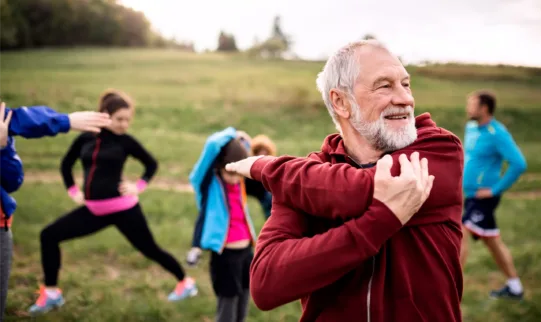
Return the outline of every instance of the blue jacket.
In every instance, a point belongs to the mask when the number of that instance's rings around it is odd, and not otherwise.
[[[526,161],[521,151],[504,125],[493,118],[489,123],[480,126],[477,122],[473,121],[468,122],[466,126],[464,143],[465,161],[463,183],[464,193],[465,197],[469,198],[474,197],[477,190],[481,188],[491,188],[493,196],[498,196],[511,187],[513,184],[527,168]],[[501,175],[503,161],[507,161],[508,167],[504,175]]]
[[[191,183],[194,189],[196,197],[196,201],[199,212],[194,232],[192,246],[211,251],[221,254],[225,245],[226,240],[229,227],[229,210],[226,198],[225,190],[220,178],[215,172],[214,167],[214,163],[221,150],[228,142],[236,137],[236,129],[229,127],[221,131],[214,133],[207,139],[202,152],[189,177]],[[252,221],[249,215],[246,199],[244,184],[242,187],[246,218],[250,229],[253,243],[255,242],[256,236]]]
[[[11,109],[12,117],[9,127],[8,145],[1,150],[0,165],[1,171],[0,202],[4,213],[9,219],[16,209],[16,200],[8,194],[17,190],[22,184],[24,177],[22,162],[16,152],[14,136],[21,136],[27,138],[36,138],[46,136],[54,136],[59,133],[68,132],[70,128],[70,123],[68,115],[59,113],[46,106],[37,106],[29,108],[24,107],[13,109],[6,108],[4,118]]]

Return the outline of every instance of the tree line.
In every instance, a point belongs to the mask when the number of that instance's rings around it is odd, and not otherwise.
[[[146,47],[172,47],[183,50],[194,51],[194,43],[182,43],[172,39],[167,39],[153,30],[150,22],[143,13],[122,5],[118,0],[0,0],[0,50],[10,50],[52,47],[97,46]],[[251,48],[245,50],[249,55],[275,58],[279,58],[291,48],[291,39],[282,30],[280,17],[274,17],[270,36],[262,42],[256,40]],[[217,38],[217,45],[213,50],[227,52],[239,52],[234,35],[220,31]]]
[[[143,13],[122,5],[116,0],[0,0],[0,19],[1,23],[0,34],[2,50],[31,48],[88,45],[93,46],[121,46],[142,47],[189,46],[192,44],[179,44],[171,40],[166,39],[152,29],[149,21]]]

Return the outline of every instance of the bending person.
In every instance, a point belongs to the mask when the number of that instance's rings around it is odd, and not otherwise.
[[[157,245],[149,228],[138,199],[138,194],[144,191],[148,183],[157,171],[157,162],[138,141],[127,133],[133,114],[134,108],[129,98],[121,92],[111,90],[103,94],[100,100],[100,111],[110,114],[112,123],[98,135],[85,132],[75,139],[62,161],[61,170],[64,183],[71,198],[81,206],[61,217],[43,229],[40,236],[42,265],[44,273],[45,286],[40,288],[40,295],[37,301],[30,309],[31,314],[42,313],[65,304],[58,283],[58,275],[61,264],[59,244],[64,241],[92,234],[111,225],[116,226],[132,245],[150,259],[157,262],[177,279],[177,286],[169,295],[168,300],[173,301],[181,300],[187,297],[196,295],[197,289],[194,280],[186,276],[180,264],[172,256]],[[145,170],[143,175],[136,184],[122,181],[122,170],[126,161],[129,156],[133,156],[144,164]],[[72,166],[80,157],[84,170],[84,182],[82,192],[75,184],[72,173]]]
[[[212,286],[217,299],[217,307],[216,322],[240,322],[245,321],[248,309],[250,295],[249,288],[249,271],[253,256],[253,248],[256,238],[255,231],[248,210],[245,187],[243,177],[225,170],[225,164],[235,162],[247,157],[247,152],[239,134],[234,128],[230,127],[210,136],[207,140],[199,159],[190,175],[190,180],[196,193],[196,197],[199,213],[195,226],[191,249],[188,255],[188,262],[192,265],[196,263],[202,250],[211,250],[210,270]]]

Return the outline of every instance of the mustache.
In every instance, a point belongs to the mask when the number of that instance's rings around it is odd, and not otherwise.
[[[413,117],[413,107],[411,106],[402,107],[396,106],[389,106],[382,112],[381,117],[385,117],[391,115],[404,114],[408,114],[409,117]]]

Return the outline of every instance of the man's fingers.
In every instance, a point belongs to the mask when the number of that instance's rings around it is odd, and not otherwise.
[[[83,130],[84,131],[92,132],[97,133],[101,132],[101,128],[100,127],[88,126],[86,127],[84,127]]]
[[[423,184],[427,183],[427,181],[429,178],[428,165],[428,161],[426,158],[422,158],[420,163],[421,169],[421,181]]]
[[[236,174],[237,170],[237,166],[236,162],[232,162],[234,163],[230,163],[226,164],[225,169],[226,171],[231,172],[235,172]]]
[[[5,113],[5,103],[3,102],[1,102],[0,107],[0,114],[2,117],[2,121]]]
[[[12,112],[14,112],[10,110],[8,113],[4,122],[7,125],[9,125],[10,122],[12,117]],[[3,114],[4,112],[5,111],[0,112]]]
[[[427,199],[430,194],[431,190],[433,186],[433,181],[434,183],[435,177],[432,175],[431,174],[428,178],[428,182],[426,186],[425,187],[425,191],[424,196],[425,194],[425,200]]]
[[[391,177],[391,175],[390,170],[393,164],[393,160],[391,156],[389,155],[385,155],[385,156],[377,161],[376,168],[375,176],[378,178],[382,178]]]
[[[418,179],[421,179],[421,167],[419,159],[419,153],[417,152],[413,152],[410,156],[411,164],[413,172]]]
[[[410,162],[405,154],[401,154],[399,157],[399,161],[401,166],[401,172],[400,176],[414,176],[414,174],[411,162]]]

